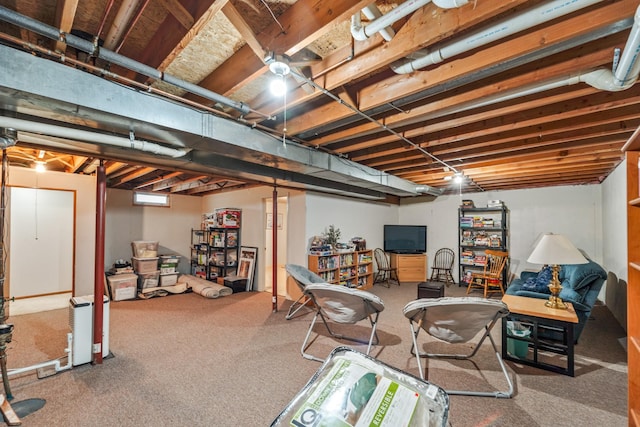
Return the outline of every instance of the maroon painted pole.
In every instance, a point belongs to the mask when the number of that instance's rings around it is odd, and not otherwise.
[[[273,208],[272,209],[272,308],[273,312],[277,312],[277,298],[278,294],[277,287],[278,266],[277,261],[278,261],[277,252],[277,205],[278,201],[277,199],[278,195],[277,188],[274,184],[272,199]]]
[[[93,364],[102,364],[103,326],[103,317],[104,305],[103,301],[104,289],[104,247],[105,225],[106,185],[106,178],[105,169],[102,159],[97,169],[96,210],[95,252],[94,298],[93,339]]]

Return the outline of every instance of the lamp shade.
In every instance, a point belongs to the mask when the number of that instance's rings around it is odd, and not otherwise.
[[[529,263],[538,264],[558,265],[565,264],[584,264],[589,262],[576,247],[563,235],[559,234],[547,233],[542,236],[535,248],[527,260]]]

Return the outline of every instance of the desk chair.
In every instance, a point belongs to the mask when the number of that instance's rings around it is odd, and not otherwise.
[[[374,256],[376,263],[377,269],[376,273],[374,277],[374,283],[386,283],[386,287],[390,287],[390,280],[395,280],[398,285],[400,285],[400,282],[398,278],[397,268],[391,268],[389,259],[386,253],[380,248],[376,248],[374,251]]]
[[[403,310],[405,317],[409,319],[412,341],[411,353],[415,354],[421,378],[425,379],[420,359],[424,357],[429,358],[451,358],[461,360],[471,360],[487,337],[490,341],[499,364],[508,384],[508,390],[491,392],[467,390],[446,390],[449,395],[453,394],[475,396],[486,396],[500,398],[509,398],[513,396],[514,388],[503,361],[490,332],[499,319],[508,315],[509,311],[507,306],[504,302],[477,297],[446,297],[437,299],[419,299],[408,303]],[[454,344],[471,342],[479,332],[484,331],[480,339],[469,354],[434,353],[423,353],[419,351],[418,342],[418,335],[421,330],[442,342]]]
[[[334,284],[310,284],[305,287],[304,294],[310,298],[316,311],[301,348],[301,353],[304,358],[321,362],[325,360],[304,352],[312,344],[307,344],[317,319],[321,319],[331,336],[336,339],[344,339],[368,344],[366,355],[369,354],[372,345],[378,344],[379,340],[376,333],[377,322],[379,315],[384,309],[384,302],[377,296],[369,292]],[[371,332],[367,341],[343,336],[332,331],[327,320],[342,324],[354,324],[365,319],[369,319],[371,327]]]

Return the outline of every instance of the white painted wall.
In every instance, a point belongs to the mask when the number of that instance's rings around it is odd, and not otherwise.
[[[566,234],[574,243],[607,269],[626,279],[626,168],[621,164],[602,185],[575,186],[496,192],[462,194],[462,198],[474,200],[477,206],[484,206],[487,200],[502,199],[510,210],[510,249],[512,256],[512,274],[527,268],[539,269],[525,263],[537,234],[550,231]],[[383,224],[423,224],[428,226],[428,253],[431,260],[438,247],[450,247],[458,251],[457,211],[461,196],[440,196],[433,201],[403,204],[399,206],[279,188],[278,195],[289,197],[287,262],[306,265],[309,240],[332,224],[341,229],[344,242],[355,236],[366,238],[368,248],[382,247]],[[272,196],[272,187],[258,187],[199,198],[172,194],[171,208],[133,206],[131,191],[108,189],[107,196],[105,267],[109,268],[116,259],[131,257],[130,241],[135,240],[159,240],[162,252],[177,253],[185,257],[179,271],[187,271],[190,254],[190,229],[200,227],[201,214],[222,207],[235,207],[243,210],[242,245],[259,247],[264,254],[264,199]],[[51,172],[37,177],[34,171],[23,168],[10,168],[9,185],[39,188],[74,190],[77,195],[76,218],[75,295],[93,293],[95,217],[95,177]],[[259,258],[257,278],[264,278],[264,271]]]
[[[428,252],[430,259],[439,247],[449,247],[458,253],[458,238],[457,209],[462,199],[472,199],[477,207],[485,207],[488,200],[502,200],[509,210],[509,249],[511,256],[511,274],[518,274],[525,269],[539,270],[541,266],[528,264],[526,260],[532,251],[534,242],[541,233],[552,232],[566,235],[576,246],[584,251],[596,262],[603,263],[602,199],[600,185],[549,187],[541,189],[535,189],[477,193],[464,193],[460,196],[442,196],[429,203],[400,206],[399,222],[409,224],[424,224],[428,226]],[[454,277],[458,277],[456,265]]]
[[[626,161],[624,161],[613,171],[601,185],[602,193],[603,228],[603,262],[607,270],[616,274],[619,279],[627,281],[628,277],[627,268],[627,210],[626,177],[627,170],[626,165]]]
[[[82,295],[93,294],[94,285],[95,231],[95,208],[96,180],[94,176],[79,175],[49,171],[42,173],[38,173],[31,169],[20,167],[10,167],[8,175],[8,185],[30,188],[38,188],[58,190],[70,190],[76,192],[75,223],[74,295]]]
[[[190,260],[191,228],[200,229],[201,219],[201,205],[202,201],[200,197],[179,195],[174,194],[170,195],[171,207],[139,206],[133,206],[133,192],[128,190],[108,189],[106,196],[105,238],[105,269],[111,268],[117,259],[131,260],[132,254],[131,241],[144,240],[159,241],[158,255],[176,254],[181,256],[178,268],[179,273],[190,273]]]
[[[354,237],[361,237],[366,240],[367,248],[383,247],[383,224],[398,224],[399,207],[395,205],[350,199],[314,193],[307,193],[307,226],[305,234],[307,249],[313,236],[322,235],[329,226],[333,225],[341,230],[341,241],[347,242]]]
[[[265,274],[264,260],[265,252],[265,232],[266,224],[265,199],[272,198],[274,188],[263,186],[202,197],[201,213],[210,213],[219,208],[242,208],[241,245],[259,248],[254,289],[261,291],[265,288],[264,278]],[[289,237],[287,245],[287,251],[289,255],[294,255],[286,262],[294,262],[306,265],[306,248],[304,242],[298,238],[305,226],[305,215],[304,192],[286,189],[278,189],[278,197],[287,197],[289,205],[287,222]]]

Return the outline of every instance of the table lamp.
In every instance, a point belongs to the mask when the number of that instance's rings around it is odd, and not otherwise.
[[[559,294],[562,288],[558,277],[559,269],[559,265],[568,264],[584,264],[589,262],[582,254],[565,236],[560,234],[546,233],[542,237],[538,242],[535,248],[527,260],[530,263],[551,265],[552,277],[548,287],[551,292],[551,296],[545,304],[548,307],[558,309],[566,309],[567,307],[559,296]]]

